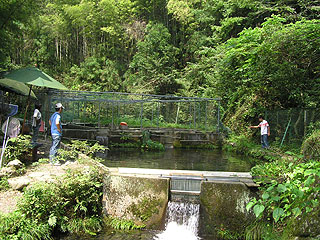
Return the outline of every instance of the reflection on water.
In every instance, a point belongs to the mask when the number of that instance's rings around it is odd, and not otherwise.
[[[192,170],[207,171],[228,171],[245,172],[250,171],[251,165],[246,158],[238,156],[218,150],[188,149],[167,149],[163,152],[142,152],[138,149],[112,149],[105,159],[104,164],[109,167],[143,168],[162,169]]]

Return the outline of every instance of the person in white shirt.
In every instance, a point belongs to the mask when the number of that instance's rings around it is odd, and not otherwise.
[[[42,116],[40,111],[42,106],[41,104],[35,104],[35,107],[32,119],[32,124],[33,134],[31,143],[34,147],[40,144],[37,143],[38,137],[39,129],[41,125],[41,122]]]
[[[261,128],[261,140],[262,148],[269,148],[268,137],[269,135],[270,137],[270,127],[267,121],[262,118],[264,117],[260,115],[259,118],[260,124],[256,126],[251,126],[248,128]]]

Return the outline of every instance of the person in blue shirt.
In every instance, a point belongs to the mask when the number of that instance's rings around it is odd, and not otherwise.
[[[57,103],[55,106],[55,108],[56,112],[52,115],[49,121],[49,125],[51,126],[52,146],[51,146],[49,155],[50,163],[53,165],[59,166],[60,164],[56,159],[58,148],[59,150],[62,136],[61,113],[64,108],[61,103]]]

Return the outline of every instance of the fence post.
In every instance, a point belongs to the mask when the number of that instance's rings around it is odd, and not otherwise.
[[[112,123],[111,128],[113,131],[114,125],[114,103],[112,99]]]
[[[153,125],[154,111],[154,104],[155,103],[151,102],[152,106],[152,111],[151,122],[152,127]]]
[[[98,123],[98,125],[99,129],[101,125],[100,124],[100,114],[101,104],[100,103],[101,103],[99,99],[99,112]]]
[[[142,121],[143,117],[143,101],[141,104],[140,117],[140,129],[142,129],[143,125],[143,119]]]
[[[157,116],[158,114],[157,120],[157,124],[159,130],[159,125],[160,111],[160,103],[158,100],[157,105]]]
[[[308,110],[304,109],[304,138],[306,136],[307,132],[307,111]]]
[[[189,109],[190,113],[190,117],[189,128],[191,128],[192,120],[191,116],[192,118],[192,108],[191,103],[192,103],[190,100]]]
[[[180,103],[178,102],[177,112],[176,115],[175,124],[179,123],[178,122],[179,113],[180,107]]]
[[[205,130],[207,130],[207,106],[208,102],[206,99],[205,104]]]
[[[217,132],[220,133],[220,100],[218,100],[218,104],[217,115]]]
[[[194,100],[194,115],[193,119],[194,125],[193,123],[194,126],[194,130],[196,127],[196,103]]]

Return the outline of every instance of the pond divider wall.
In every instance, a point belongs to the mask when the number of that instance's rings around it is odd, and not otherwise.
[[[256,188],[249,173],[212,172],[146,169],[117,168],[111,170],[104,180],[104,192],[103,201],[105,214],[109,216],[128,220],[132,220],[137,224],[144,224],[149,228],[153,228],[158,229],[162,226],[165,215],[167,203],[171,198],[171,190],[181,193],[189,191],[189,195],[196,196],[201,206],[201,225],[205,227],[200,231],[210,234],[214,234],[218,229],[223,227],[235,232],[242,232],[247,225],[254,220],[253,212],[246,212],[246,205],[255,192],[252,188]],[[193,180],[188,183],[183,183],[183,176]],[[193,188],[188,190],[189,187]]]
[[[120,129],[116,129],[112,130],[108,128],[98,128],[73,124],[69,124],[63,127],[63,135],[65,138],[86,140],[98,140],[102,145],[106,145],[110,142],[118,143],[131,142],[141,142],[143,134],[143,131],[148,131],[150,134],[150,139],[154,141],[158,141],[168,148],[179,147],[194,147],[198,145],[220,145],[220,134],[216,132],[193,130],[195,129],[166,129],[150,128],[142,129],[136,128]]]

